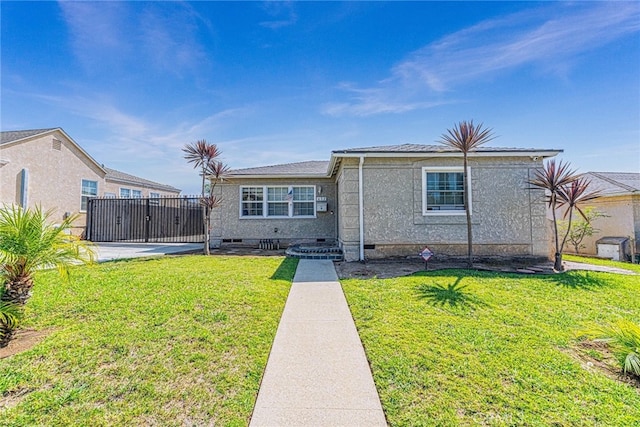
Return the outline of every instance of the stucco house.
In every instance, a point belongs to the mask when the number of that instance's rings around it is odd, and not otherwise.
[[[64,216],[79,213],[80,217],[74,233],[80,234],[85,224],[84,215],[89,197],[119,197],[126,198],[179,196],[180,190],[171,186],[158,183],[105,167],[94,159],[61,128],[40,129],[0,132],[0,204],[15,204],[25,207],[41,206],[45,210],[54,210],[53,220],[61,220]]]
[[[474,252],[481,256],[548,257],[549,249],[544,192],[530,188],[528,182],[533,176],[534,170],[542,167],[543,159],[557,155],[562,150],[482,147],[469,155],[469,180],[463,183],[462,154],[445,146],[405,144],[333,151],[328,161],[314,161],[232,170],[228,178],[216,188],[223,200],[223,204],[212,212],[212,243],[223,245],[257,245],[260,240],[269,239],[285,246],[294,242],[335,242],[342,248],[346,260],[415,255],[427,244],[436,254],[459,255],[466,253],[466,221],[463,200],[464,185],[471,185],[472,222],[474,237]]]
[[[582,175],[591,181],[589,189],[600,193],[601,197],[589,202],[588,204],[607,216],[593,220],[592,226],[599,231],[591,237],[585,237],[582,243],[585,247],[579,252],[589,255],[598,255],[596,242],[603,237],[624,237],[629,239],[626,253],[631,254],[630,248],[635,248],[635,253],[640,253],[640,173],[606,172],[588,172]],[[573,251],[572,245],[567,245],[566,250]]]

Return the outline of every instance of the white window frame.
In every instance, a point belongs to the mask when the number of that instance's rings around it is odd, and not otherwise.
[[[143,197],[143,193],[142,190],[132,189],[131,190],[131,198],[138,198],[138,199]],[[134,194],[135,193],[137,194]]]
[[[455,172],[460,173],[464,172],[464,167],[422,167],[422,206],[423,216],[466,215],[465,209],[459,210],[427,210],[427,173]],[[471,168],[467,166],[467,179],[465,185],[471,190]],[[470,212],[472,212],[472,191],[469,192],[469,201],[468,201]]]
[[[86,179],[81,179],[81,201],[80,212],[86,212],[88,205],[88,199],[92,197],[98,197],[98,181],[94,180]],[[83,185],[85,181],[95,183],[96,194],[85,194],[84,192],[84,188],[85,186]],[[83,203],[82,203],[85,196],[87,201],[83,209]]]
[[[131,198],[131,189],[127,188],[120,187],[119,190],[119,198]],[[125,191],[129,194],[127,196],[123,196],[123,191]]]
[[[150,192],[149,194],[149,198],[160,198],[161,194],[156,192]]]
[[[239,187],[239,219],[306,219],[317,218],[317,204],[316,200],[317,192],[317,185],[245,185]],[[287,189],[287,193],[292,192],[294,188],[313,188],[313,200],[303,201],[297,201],[300,202],[313,202],[313,215],[294,215],[294,200],[287,198],[288,207],[287,211],[287,215],[269,215],[269,203],[282,203],[279,201],[268,201],[268,188],[283,188]],[[262,204],[262,215],[243,215],[243,199],[242,201],[243,190],[250,188],[261,188],[263,197]]]

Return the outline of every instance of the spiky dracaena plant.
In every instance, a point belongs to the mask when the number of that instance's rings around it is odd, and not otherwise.
[[[210,235],[209,228],[211,210],[219,205],[221,201],[218,197],[213,194],[215,184],[211,177],[219,173],[220,180],[228,169],[225,165],[218,161],[221,153],[216,144],[211,144],[204,140],[200,140],[193,144],[188,144],[183,148],[184,156],[188,163],[193,163],[194,168],[200,168],[200,172],[202,177],[201,196],[200,200],[202,207],[203,215],[204,255],[210,255]],[[208,192],[204,183],[209,176],[210,184]]]
[[[559,195],[562,191],[562,189],[577,179],[575,171],[571,170],[568,163],[563,164],[561,160],[557,165],[554,159],[547,162],[542,169],[535,171],[533,179],[529,180],[529,184],[536,188],[545,190],[547,193],[547,202],[552,214],[554,230],[555,251],[554,258],[554,268],[558,271],[563,271],[562,260],[562,251],[563,247],[560,243],[556,210],[558,207]]]
[[[469,188],[467,175],[468,163],[468,154],[489,141],[495,138],[491,129],[483,129],[483,124],[474,125],[473,120],[469,121],[461,121],[451,129],[447,129],[447,133],[443,134],[438,142],[463,153],[463,173],[464,203],[466,216],[468,248],[468,267],[473,267],[473,250],[472,246],[473,242],[472,234],[471,211],[469,204],[471,189]]]
[[[589,191],[590,180],[585,177],[581,177],[559,188],[557,196],[558,198],[558,208],[565,208],[564,218],[568,218],[567,229],[561,242],[560,247],[560,252],[562,253],[571,229],[573,213],[576,209],[585,222],[589,222],[589,218],[583,209],[583,204],[598,198],[601,194],[597,191]]]
[[[619,362],[624,374],[629,374],[634,375],[640,378],[640,325],[634,323],[628,320],[622,319],[605,326],[595,326],[583,333],[589,337],[593,338],[597,341],[606,342],[609,346],[614,355]]]
[[[0,207],[0,274],[4,287],[2,300],[20,305],[24,305],[30,296],[33,285],[34,276],[40,269],[56,267],[64,279],[68,278],[68,268],[72,265],[93,262],[95,254],[90,244],[69,233],[73,223],[79,217],[75,215],[69,216],[56,226],[50,223],[51,211],[44,212],[41,208],[25,209],[12,205]]]

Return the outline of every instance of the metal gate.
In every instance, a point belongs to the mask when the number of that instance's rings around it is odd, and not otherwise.
[[[203,210],[197,197],[174,198],[132,198],[128,199],[102,198],[88,199],[86,239],[95,242],[152,242],[156,243],[165,242],[203,242]]]

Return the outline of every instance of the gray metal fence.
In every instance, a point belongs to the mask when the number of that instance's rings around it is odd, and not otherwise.
[[[86,239],[95,242],[203,242],[203,210],[198,197],[176,197],[172,198],[93,198],[88,200]]]

